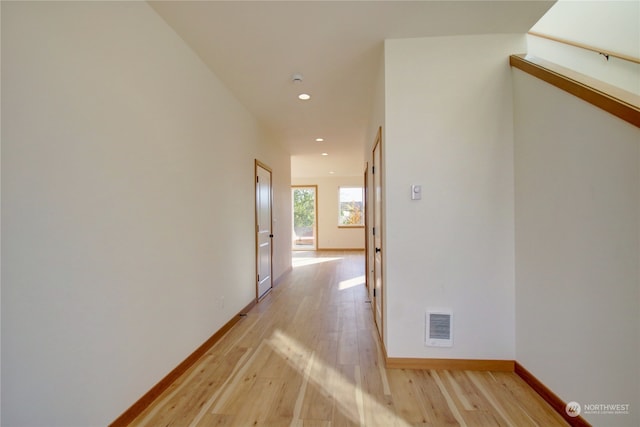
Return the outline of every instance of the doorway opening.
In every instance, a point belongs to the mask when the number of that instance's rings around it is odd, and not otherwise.
[[[293,218],[292,223],[293,227],[292,234],[292,250],[317,250],[317,185],[311,185],[309,186],[292,186],[292,210]]]

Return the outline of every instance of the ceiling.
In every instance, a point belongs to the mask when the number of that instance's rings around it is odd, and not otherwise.
[[[292,177],[346,176],[361,176],[364,168],[364,149],[375,81],[379,71],[384,39],[495,33],[526,33],[552,5],[554,1],[449,1],[155,1],[148,2],[159,14],[200,57],[242,103],[292,156]],[[296,96],[304,91],[312,96],[308,101],[300,101]],[[302,73],[303,81],[294,84],[293,73]],[[324,142],[316,142],[315,138],[324,138]]]

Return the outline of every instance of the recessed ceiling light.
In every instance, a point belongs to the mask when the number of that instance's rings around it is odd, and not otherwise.
[[[328,153],[324,152],[320,154],[323,156],[328,156]]]
[[[324,138],[316,138],[315,141],[318,142],[323,142],[324,140]]]
[[[335,172],[334,171],[330,171],[329,174],[334,174]]]
[[[302,100],[308,100],[312,97],[308,94],[304,93],[298,95],[298,98]]]

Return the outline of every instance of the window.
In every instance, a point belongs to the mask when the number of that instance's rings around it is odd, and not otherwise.
[[[339,187],[339,208],[338,225],[347,227],[354,226],[364,226],[364,216],[363,187]]]
[[[317,246],[316,213],[317,209],[317,186],[292,186],[292,209],[293,219],[292,223],[293,227],[292,234],[292,249],[297,250],[315,250]]]

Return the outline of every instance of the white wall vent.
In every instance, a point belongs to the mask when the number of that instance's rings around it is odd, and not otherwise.
[[[435,347],[453,347],[453,336],[452,332],[453,326],[453,314],[451,310],[447,309],[428,309],[426,315],[426,324],[425,345]]]

